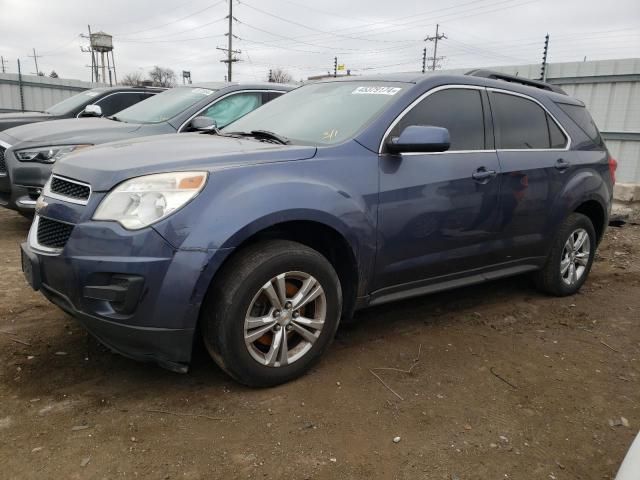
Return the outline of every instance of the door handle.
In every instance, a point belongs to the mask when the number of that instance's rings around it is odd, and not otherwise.
[[[555,165],[555,168],[560,171],[564,171],[568,169],[571,165],[570,163],[561,158],[559,159],[558,159]]]
[[[484,167],[480,167],[472,174],[472,178],[477,181],[481,182],[485,182],[488,181],[497,175],[497,172],[493,170],[488,170]]]

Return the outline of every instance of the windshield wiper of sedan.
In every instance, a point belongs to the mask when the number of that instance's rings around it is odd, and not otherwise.
[[[290,144],[291,142],[289,139],[274,132],[269,131],[265,130],[253,130],[249,132],[231,132],[230,135],[248,136],[256,138],[260,141],[264,141],[286,145]]]

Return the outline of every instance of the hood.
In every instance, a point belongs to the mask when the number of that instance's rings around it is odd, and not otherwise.
[[[13,146],[18,142],[26,143],[19,148],[24,147],[81,143],[88,143],[92,144],[118,140],[125,137],[129,133],[136,131],[142,125],[114,121],[102,118],[73,118],[22,125],[3,132],[14,139]]]
[[[115,185],[127,179],[147,174],[189,170],[204,170],[211,171],[222,168],[246,165],[308,159],[315,155],[317,148],[313,146],[280,145],[261,142],[255,140],[224,137],[209,134],[189,133],[181,133],[142,138],[100,145],[67,156],[55,165],[53,173],[86,182],[92,185],[93,191],[108,191]]]
[[[45,112],[20,112],[0,113],[0,131],[22,125],[28,123],[39,122],[54,118],[49,114]]]

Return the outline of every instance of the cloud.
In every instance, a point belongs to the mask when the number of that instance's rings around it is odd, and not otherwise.
[[[439,63],[445,68],[472,67],[540,62],[545,33],[551,34],[549,61],[566,61],[637,56],[637,47],[640,43],[640,4],[635,0],[616,0],[608,2],[582,0],[445,0],[435,3],[421,1],[327,0],[321,3],[300,0],[234,0],[234,48],[242,51],[239,57],[242,61],[234,64],[234,81],[266,80],[269,68],[282,67],[298,79],[331,71],[335,57],[354,73],[377,73],[393,71],[418,71],[421,67],[422,50],[427,46],[427,56],[433,56],[433,43],[423,41],[426,36],[434,35],[436,22],[447,37],[439,43],[438,56],[444,57]],[[177,72],[190,69],[194,81],[223,80],[227,67],[220,61],[225,55],[215,47],[226,47],[228,2],[219,0],[189,0],[178,3],[174,0],[113,0],[102,2],[62,0],[44,2],[35,0],[0,0],[2,41],[0,52],[9,63],[9,71],[16,71],[16,58],[20,58],[25,72],[35,71],[31,49],[36,47],[40,70],[48,73],[54,69],[63,78],[90,79],[90,56],[79,49],[87,42],[80,37],[90,23],[94,31],[103,30],[114,35],[116,67],[120,75],[158,65],[172,68]]]

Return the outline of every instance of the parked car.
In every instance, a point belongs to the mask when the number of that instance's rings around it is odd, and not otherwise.
[[[546,84],[484,72],[467,75],[359,77],[308,84],[239,119],[217,134],[190,134],[139,139],[100,146],[73,154],[54,166],[53,174],[40,199],[27,242],[22,245],[23,267],[29,283],[51,301],[81,321],[89,331],[117,352],[141,360],[153,360],[170,369],[186,371],[196,334],[201,334],[214,361],[237,381],[254,386],[269,386],[292,380],[307,371],[327,349],[342,318],[349,318],[356,309],[518,274],[531,273],[542,290],[558,296],[572,295],[584,284],[608,221],[616,167],[583,103]]]
[[[148,87],[109,87],[87,90],[65,99],[41,112],[35,111],[0,113],[0,131],[26,124],[47,121],[79,117],[84,115],[89,116],[109,116],[165,90],[164,88]],[[85,109],[90,105],[99,106],[101,115],[96,115],[96,108],[91,108],[85,114]]]
[[[112,141],[154,135],[213,128],[214,119],[220,128],[294,87],[273,83],[263,84],[232,84],[219,82],[176,87],[108,117],[99,119],[76,119],[26,125],[0,132],[0,205],[27,214],[32,214],[37,199],[51,172],[52,165],[70,152],[87,147]]]
[[[637,480],[640,475],[640,435],[639,433],[630,447],[614,480]]]

